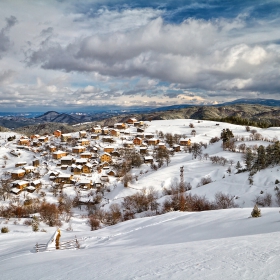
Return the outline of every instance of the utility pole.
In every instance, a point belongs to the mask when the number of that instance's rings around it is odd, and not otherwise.
[[[182,165],[180,168],[180,189],[183,189],[184,187],[184,178],[183,171],[184,173],[184,168]]]

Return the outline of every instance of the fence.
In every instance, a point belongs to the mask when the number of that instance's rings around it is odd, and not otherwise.
[[[59,243],[56,247],[48,248],[47,249],[47,244],[42,244],[36,243],[36,246],[35,244],[34,249],[36,253],[41,252],[48,251],[61,250],[76,249],[80,249],[81,245],[81,241],[83,241],[86,239],[82,238],[79,239],[77,238],[73,239],[60,242]]]

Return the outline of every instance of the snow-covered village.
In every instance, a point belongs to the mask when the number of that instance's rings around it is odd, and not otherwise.
[[[164,0],[158,1],[136,0],[0,0],[0,275],[2,279],[15,280],[91,279],[102,280],[280,280],[280,65],[280,0],[251,0],[233,1],[211,0]]]
[[[120,264],[115,264],[114,258],[125,257],[120,263],[124,266],[119,278],[141,277],[140,269],[147,278],[181,278],[185,275],[199,279],[221,279],[210,263],[227,271],[230,280],[241,276],[250,268],[250,274],[259,277],[258,266],[271,268],[266,250],[271,250],[274,246],[266,248],[262,254],[251,256],[252,252],[246,252],[248,246],[266,247],[264,240],[266,235],[277,236],[280,222],[279,144],[280,128],[274,127],[265,129],[204,120],[182,119],[142,122],[130,117],[125,123],[117,123],[110,127],[93,126],[90,130],[64,134],[63,131],[55,131],[49,135],[23,135],[12,132],[1,132],[1,231],[8,234],[1,234],[1,265],[5,264],[4,275],[13,280],[20,276],[13,271],[25,271],[26,277],[45,278],[35,267],[58,261],[56,268],[52,266],[48,277],[60,277],[65,265],[64,258],[73,258],[74,263],[80,263],[79,257],[86,253],[86,262],[94,262],[100,257],[115,274]],[[247,257],[255,258],[253,267],[231,268],[224,260],[231,242],[235,244],[233,248],[236,263],[248,262]],[[163,267],[171,261],[164,258],[156,264],[146,266],[152,259],[160,257],[153,246],[163,246],[163,252],[174,254],[176,265],[169,270]],[[113,274],[103,274],[107,269],[105,264],[92,267],[93,279],[113,279]],[[132,265],[137,259],[144,264],[136,271],[126,268],[127,262]],[[106,247],[117,246],[115,252],[108,258]],[[193,257],[191,270],[187,261],[177,263],[182,256],[187,259]],[[139,256],[131,262],[130,258],[123,250]],[[258,219],[254,218],[254,205],[257,210]],[[14,264],[17,257],[21,258],[21,262]],[[210,257],[223,251],[219,257]],[[80,271],[69,275],[71,279]],[[25,266],[26,259],[32,268]],[[169,252],[169,244],[174,244]],[[221,242],[218,248],[214,244]],[[210,271],[212,276],[206,276]],[[278,260],[279,255],[273,257]]]

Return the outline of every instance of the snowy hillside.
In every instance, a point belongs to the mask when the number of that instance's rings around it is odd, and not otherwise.
[[[24,233],[15,231],[10,235],[1,235],[1,249],[0,262],[1,276],[5,279],[212,279],[279,279],[280,275],[279,265],[280,257],[280,246],[279,235],[280,215],[277,208],[266,208],[262,210],[263,217],[259,218],[249,218],[251,209],[233,209],[194,213],[176,212],[165,214],[160,216],[137,219],[93,232],[86,231],[62,232],[62,239],[68,239],[75,235],[86,238],[82,245],[80,250],[56,251],[37,253],[30,251],[37,241],[46,242],[48,238],[45,233]]]
[[[111,137],[112,142],[105,143],[109,136],[101,134],[96,138],[95,132],[76,132],[71,135],[77,140],[70,142],[64,141],[52,135],[40,146],[32,139],[30,146],[20,146],[18,142],[23,136],[12,132],[0,133],[0,163],[1,169],[0,210],[4,217],[0,217],[1,228],[8,227],[9,233],[0,233],[0,273],[7,279],[190,279],[279,279],[280,275],[278,268],[280,244],[277,240],[280,223],[279,207],[280,203],[280,164],[274,164],[261,168],[250,175],[251,170],[247,170],[242,145],[250,149],[256,161],[259,146],[267,147],[277,142],[280,137],[280,128],[276,127],[265,129],[251,127],[246,130],[245,126],[187,119],[146,122],[143,128],[143,145],[131,145],[138,134],[137,128],[130,124],[123,132]],[[81,250],[54,251],[35,253],[34,247],[36,243],[47,243],[56,228],[48,225],[58,225],[62,233],[61,241],[76,238],[80,239]],[[218,209],[236,206],[232,209],[216,210],[200,212],[185,212],[175,211],[173,206],[166,206],[176,195],[191,196],[207,201],[209,208],[202,209]],[[139,165],[131,165],[128,172],[130,179],[125,188],[124,174],[119,176],[109,175],[111,171],[115,171],[126,162],[125,155],[127,150],[141,156]],[[131,209],[126,199],[139,194],[147,197],[151,194],[153,202],[147,208]],[[223,149],[222,142],[219,138],[223,129],[230,129],[234,135],[235,149]],[[91,172],[84,173],[75,171],[82,168],[84,158],[72,150],[84,148],[76,145],[83,141],[88,143],[84,149],[84,154],[92,156],[84,162]],[[21,180],[10,180],[9,175],[31,168],[32,162],[37,159],[41,163]],[[55,221],[43,220],[42,204],[56,207]],[[170,162],[157,160],[158,144],[164,145],[170,156]],[[112,162],[102,162],[101,156],[112,156],[104,150],[111,149],[124,155],[112,158]],[[217,207],[217,194],[222,194],[228,197],[231,203],[224,207]],[[190,187],[174,194],[174,188],[180,184],[180,167],[184,169],[183,176],[184,184]],[[252,209],[256,202],[261,208],[262,218],[250,218]],[[25,183],[32,187],[38,180],[41,185],[28,192],[25,186],[16,194],[17,185]],[[98,230],[90,231],[89,220],[92,216],[98,223]],[[195,158],[191,148],[196,144],[200,146],[201,154]],[[61,159],[54,157],[55,153],[51,148],[55,148],[59,151],[68,155]],[[155,145],[151,145],[144,139],[150,135],[160,142]],[[177,135],[177,140],[172,144],[168,143],[167,134]],[[190,139],[191,145],[187,146],[179,145],[179,138],[185,140]],[[147,157],[154,160],[152,164],[143,160]],[[214,157],[225,160],[220,162],[212,162]],[[72,178],[69,182],[59,181],[61,178]],[[12,141],[7,141],[8,137],[15,135],[16,139]],[[9,193],[10,187],[6,182],[13,185],[13,193]],[[145,154],[141,155],[141,148],[148,149]],[[38,226],[34,233],[34,221]],[[176,146],[180,146],[180,150],[175,151]],[[84,139],[78,136],[85,133]],[[63,164],[62,160],[72,162]]]

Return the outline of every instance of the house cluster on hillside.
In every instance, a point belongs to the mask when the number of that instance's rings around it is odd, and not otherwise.
[[[12,193],[17,194],[24,190],[31,192],[35,191],[37,187],[41,185],[42,179],[49,182],[50,184],[65,187],[69,185],[74,185],[84,189],[97,188],[101,188],[109,182],[111,176],[117,177],[122,176],[116,167],[122,165],[124,160],[123,154],[132,150],[140,156],[143,163],[147,163],[151,164],[155,161],[154,154],[155,149],[165,149],[171,152],[176,152],[180,151],[182,146],[186,147],[191,146],[191,139],[181,138],[178,143],[171,146],[166,143],[165,140],[152,133],[145,133],[145,129],[146,125],[142,121],[138,121],[134,118],[130,118],[124,123],[116,123],[110,127],[103,127],[99,125],[94,126],[86,131],[82,131],[70,133],[64,133],[59,130],[54,131],[52,135],[33,135],[29,137],[23,136],[18,139],[16,148],[13,155],[18,157],[21,152],[15,153],[21,149],[25,149],[34,153],[34,160],[31,162],[17,162],[15,169],[10,172],[12,183]],[[42,166],[47,170],[45,174],[41,174],[40,170]]]

